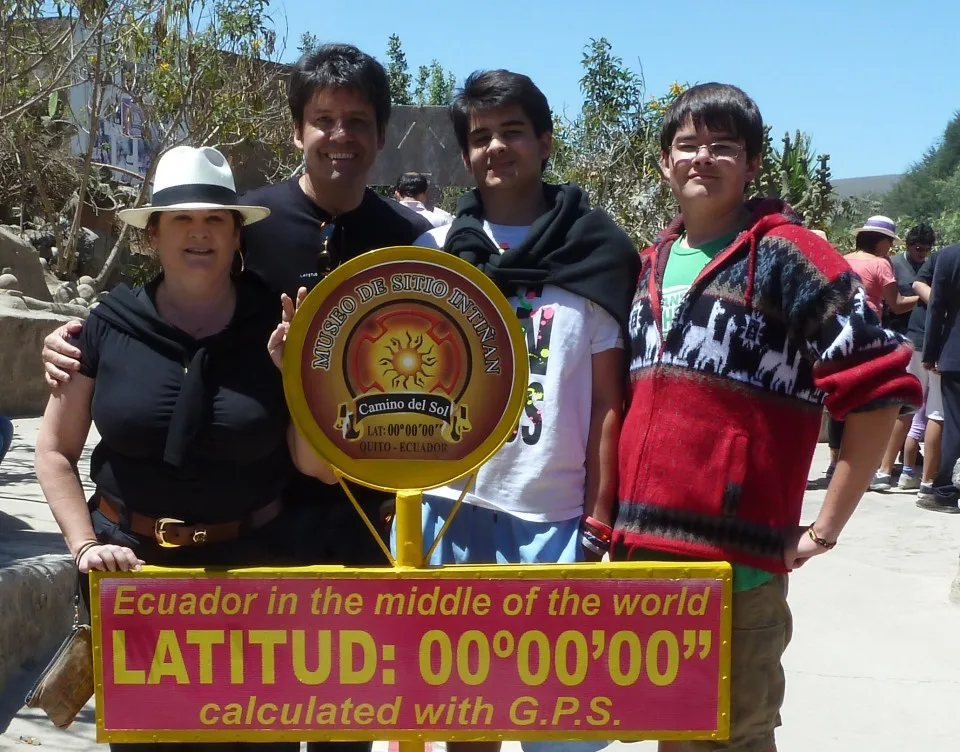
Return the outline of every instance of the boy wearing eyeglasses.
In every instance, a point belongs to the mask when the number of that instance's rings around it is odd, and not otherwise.
[[[911,349],[904,339],[882,329],[866,303],[861,284],[844,260],[826,241],[801,226],[799,217],[782,200],[743,200],[746,187],[759,170],[764,128],[758,106],[737,87],[712,83],[689,88],[667,111],[661,137],[661,167],[682,212],[642,254],[639,284],[630,315],[630,395],[619,446],[619,505],[611,549],[612,560],[721,560],[733,565],[732,724],[729,742],[660,742],[660,752],[712,750],[773,751],[785,684],[780,658],[792,634],[792,619],[786,599],[787,573],[833,548],[871,478],[901,404],[920,403],[919,382],[905,371]],[[813,524],[800,525],[801,506],[824,403],[832,415],[846,419],[848,433],[823,505]]]

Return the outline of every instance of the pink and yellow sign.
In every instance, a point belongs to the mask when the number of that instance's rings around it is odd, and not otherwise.
[[[464,567],[390,572],[336,568],[231,571],[153,570],[143,573],[96,573],[92,580],[99,741],[170,741],[363,739],[387,740],[724,738],[728,731],[730,568],[724,564],[625,563],[593,566]]]

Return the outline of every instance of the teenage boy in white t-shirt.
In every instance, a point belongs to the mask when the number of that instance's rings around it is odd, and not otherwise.
[[[590,208],[585,194],[576,185],[546,185],[541,177],[552,148],[552,118],[546,98],[527,76],[500,70],[472,73],[451,107],[451,117],[466,167],[472,172],[478,187],[462,198],[453,224],[437,228],[420,237],[415,244],[451,252],[485,271],[508,297],[525,331],[530,370],[527,404],[515,434],[481,469],[429,563],[565,563],[600,557],[608,547],[617,489],[617,447],[623,404],[625,366],[622,337],[638,273],[638,254],[629,239],[603,211]],[[424,493],[423,528],[425,549],[431,544],[463,490],[463,482]],[[498,749],[498,742],[470,743],[472,749]],[[586,742],[583,749],[598,749],[597,742]]]

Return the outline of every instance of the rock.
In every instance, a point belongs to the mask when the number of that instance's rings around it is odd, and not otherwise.
[[[95,256],[100,239],[99,235],[94,231],[85,227],[80,227],[78,233],[75,260],[76,259],[77,270],[91,269],[95,262]]]
[[[77,289],[73,282],[64,282],[57,290],[53,297],[56,302],[63,303],[67,303],[76,298],[77,296]]]
[[[19,236],[14,234],[4,227],[0,227],[0,268],[10,267],[19,284],[19,288],[25,295],[41,300],[51,300],[51,296],[44,279],[43,270],[38,255],[31,244]]]
[[[8,270],[6,268],[0,276],[0,290],[12,290],[19,291],[19,280]]]
[[[53,650],[68,633],[73,618],[73,595],[76,589],[77,569],[71,557],[63,555],[47,555],[18,561],[7,567],[0,568],[0,600],[4,605],[4,615],[0,630],[0,687],[6,688],[9,679],[27,663],[34,662]]]
[[[85,275],[78,278],[78,286],[88,285],[94,288],[95,284],[95,280],[92,276]]]
[[[88,303],[79,298],[81,304],[75,304],[71,302],[58,302],[42,301],[25,296],[21,292],[8,290],[0,292],[0,314],[5,310],[27,311],[39,313],[50,313],[67,317],[84,319],[89,315]]]
[[[77,288],[78,297],[87,303],[93,300],[96,295],[96,292],[94,288],[91,284],[81,282]]]
[[[42,227],[34,229],[25,229],[21,236],[28,241],[34,248],[40,256],[49,260],[51,257],[51,251],[56,242],[55,235],[51,226],[47,225]]]
[[[30,310],[29,306],[20,292],[7,290],[0,293],[0,310],[7,309],[11,310],[26,311]]]
[[[4,293],[0,298],[0,360],[0,415],[15,416],[36,416],[42,414],[50,393],[44,379],[44,371],[40,355],[45,337],[67,321],[80,317],[76,315],[67,316],[45,311],[25,310],[9,307],[12,301],[29,304],[28,300]],[[5,604],[0,609],[6,622],[8,605],[6,601],[1,601]],[[80,309],[85,317],[88,313],[87,309]]]

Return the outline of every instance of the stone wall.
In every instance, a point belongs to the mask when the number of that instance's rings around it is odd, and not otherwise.
[[[0,304],[0,414],[12,417],[25,417],[42,415],[49,393],[44,380],[41,358],[42,343],[45,336],[73,317],[61,315],[45,311],[23,311],[9,309]]]
[[[0,569],[0,601],[3,605],[3,617],[0,621],[0,690],[4,689],[10,679],[25,670],[38,673],[44,666],[36,663],[51,653],[69,633],[73,618],[77,576],[75,564],[69,556],[50,555],[26,559]]]

